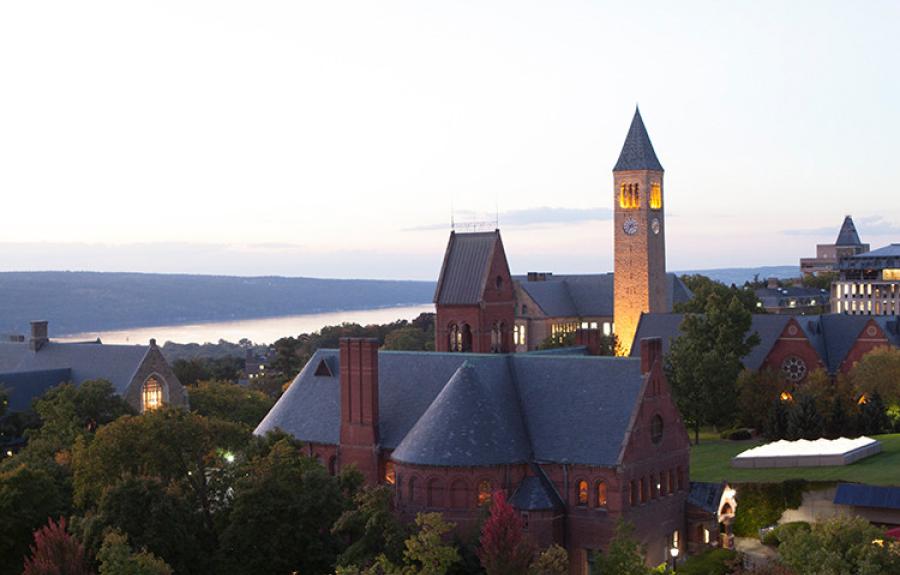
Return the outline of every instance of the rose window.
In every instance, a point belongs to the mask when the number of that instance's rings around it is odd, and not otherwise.
[[[784,360],[781,367],[781,371],[786,379],[793,382],[799,382],[804,378],[807,372],[807,367],[804,361],[800,358],[792,355]]]

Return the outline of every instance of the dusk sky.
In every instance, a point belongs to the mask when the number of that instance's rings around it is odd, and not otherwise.
[[[497,210],[511,271],[601,272],[612,270],[612,170],[637,103],[665,173],[668,268],[673,270],[789,264],[815,254],[815,244],[833,241],[845,214],[853,214],[862,240],[875,248],[900,240],[900,33],[900,2],[698,2],[358,1],[330,2],[120,1],[3,2],[0,6],[0,188],[4,215],[0,233],[0,271],[54,269],[422,279],[437,278],[454,209],[457,222],[494,219]]]

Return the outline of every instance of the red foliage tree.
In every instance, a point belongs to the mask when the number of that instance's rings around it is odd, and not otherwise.
[[[66,519],[61,517],[57,523],[51,518],[47,525],[34,532],[34,543],[31,547],[31,556],[25,559],[23,575],[92,575],[91,571],[87,565],[84,548],[78,540],[66,531]]]
[[[527,572],[528,567],[534,555],[535,547],[523,534],[523,523],[520,516],[506,500],[505,494],[501,491],[493,493],[490,516],[483,525],[478,553],[481,563],[488,575],[515,575]]]

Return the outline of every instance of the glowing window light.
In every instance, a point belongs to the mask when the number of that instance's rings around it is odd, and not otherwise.
[[[158,409],[163,406],[163,390],[161,385],[155,377],[150,377],[143,385],[142,393],[143,411],[150,411]]]
[[[661,185],[658,183],[651,184],[650,207],[652,209],[662,209],[662,202]]]

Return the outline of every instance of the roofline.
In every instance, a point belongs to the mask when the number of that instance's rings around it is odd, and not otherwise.
[[[442,261],[441,268],[432,303],[436,304],[438,303],[443,284],[451,247],[455,241],[456,231],[451,229],[449,240],[445,249],[445,253]]]

